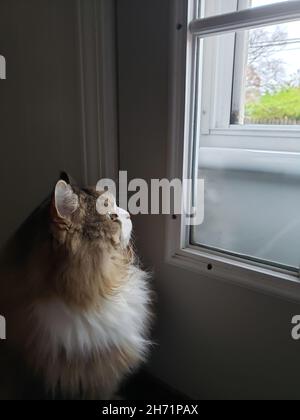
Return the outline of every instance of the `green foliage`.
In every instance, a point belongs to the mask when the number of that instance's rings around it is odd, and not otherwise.
[[[292,87],[287,87],[275,93],[267,93],[263,95],[255,102],[249,102],[246,106],[246,117],[255,120],[293,120],[300,121],[300,88]]]

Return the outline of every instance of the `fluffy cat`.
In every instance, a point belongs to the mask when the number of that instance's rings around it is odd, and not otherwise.
[[[116,206],[113,198],[105,192],[99,192],[92,188],[82,189],[72,184],[66,174],[62,174],[50,199],[46,200],[28,219],[5,249],[0,258],[0,313],[6,317],[7,327],[7,342],[0,342],[0,348],[4,346],[16,353],[19,362],[22,357],[27,370],[42,380],[48,392],[66,399],[76,398],[93,399],[111,399],[125,376],[140,365],[145,358],[149,348],[148,334],[150,313],[150,297],[147,274],[139,268],[130,241],[132,226],[129,214]]]

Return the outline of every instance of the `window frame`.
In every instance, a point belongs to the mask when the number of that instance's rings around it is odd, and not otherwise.
[[[193,172],[190,164],[192,155],[194,151],[194,145],[193,141],[195,130],[200,129],[195,122],[195,108],[199,112],[199,106],[195,107],[195,95],[190,94],[194,88],[196,67],[193,53],[195,48],[195,37],[190,30],[190,22],[194,22],[199,10],[199,0],[174,0],[172,7],[172,13],[170,41],[171,52],[170,59],[170,84],[169,89],[170,93],[169,102],[170,111],[169,132],[169,153],[168,172],[169,178],[190,178]],[[300,302],[300,272],[294,272],[257,262],[253,263],[237,256],[229,256],[221,252],[208,250],[203,247],[190,245],[190,229],[184,225],[184,220],[180,217],[175,218],[171,217],[167,220],[165,254],[167,263],[185,269],[191,270],[201,275],[210,276],[219,280],[234,283],[240,286]]]
[[[201,116],[201,147],[225,147],[249,149],[256,148],[255,143],[258,149],[287,152],[300,152],[300,141],[296,142],[295,138],[300,138],[300,125],[293,126],[275,125],[240,125],[231,123],[232,111],[240,100],[241,93],[237,91],[242,82],[238,76],[244,72],[239,68],[245,65],[241,62],[243,58],[243,33],[236,33],[230,32],[233,25],[223,29],[220,25],[220,15],[205,18],[201,21],[212,23],[215,19],[218,30],[214,33],[210,33],[210,37],[204,32],[208,45],[204,45],[204,58],[205,62],[203,99],[202,104],[203,112]],[[257,8],[244,10],[249,0],[231,0],[221,7],[218,0],[209,3],[208,14],[224,12],[233,19],[238,13],[244,20],[248,17],[251,26],[244,26],[245,30],[255,27],[251,15],[257,15]],[[279,13],[282,9],[282,3],[278,3],[260,7],[265,15],[267,10],[274,10],[279,23],[287,20],[300,20],[300,11],[296,15],[294,4],[300,1],[285,2],[285,12],[280,20]],[[271,22],[275,25],[274,18],[271,13],[269,17],[260,20],[260,26],[264,26],[264,22]],[[200,19],[194,19],[189,25],[191,29]],[[211,35],[219,35],[223,34],[222,38],[213,39]],[[238,18],[234,21],[238,28]],[[240,55],[239,63],[235,60]],[[291,19],[292,10],[295,16]],[[254,143],[252,138],[256,139]],[[270,141],[273,136],[274,140]]]

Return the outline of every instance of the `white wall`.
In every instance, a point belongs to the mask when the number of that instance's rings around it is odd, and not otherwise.
[[[1,217],[0,244],[5,240],[50,191],[61,169],[71,172],[81,182],[83,178],[81,108],[79,67],[78,20],[76,12],[77,2],[73,0],[2,0],[0,4],[0,53],[7,58],[7,80],[0,80],[0,132],[1,146],[0,159]]]
[[[135,223],[138,248],[146,263],[155,270],[155,284],[158,296],[157,334],[159,343],[153,353],[150,370],[159,377],[192,397],[209,399],[280,398],[300,398],[300,342],[292,341],[290,336],[292,315],[300,313],[299,305],[251,291],[220,281],[211,276],[200,276],[190,272],[169,266],[164,262],[165,218],[158,216],[142,216],[135,219]],[[167,172],[168,104],[168,66],[171,0],[118,0],[119,65],[120,143],[121,170],[129,170],[129,178],[164,178]]]

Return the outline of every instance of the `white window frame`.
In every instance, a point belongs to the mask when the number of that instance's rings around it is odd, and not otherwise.
[[[220,29],[214,33],[224,35],[220,37],[209,37],[206,41],[203,54],[205,65],[203,77],[204,88],[203,93],[201,123],[201,146],[206,147],[248,149],[300,153],[300,126],[245,125],[231,124],[232,103],[235,107],[240,100],[237,90],[237,86],[242,86],[243,81],[239,79],[239,75],[243,75],[243,67],[245,63],[236,63],[237,49],[243,59],[244,39],[243,33],[234,34],[233,29],[238,28],[252,29],[254,20],[257,16],[257,9],[245,9],[249,0],[229,0],[225,2],[220,0],[202,0],[205,5],[205,16],[220,13],[227,13],[227,16],[239,10],[243,10],[242,15],[250,26],[232,25]],[[291,1],[287,3],[281,3],[258,8],[262,14],[267,10],[273,10],[274,15],[268,16],[260,20],[260,26],[281,21],[300,19],[296,12],[294,4],[300,1]],[[197,19],[191,23],[191,30],[197,33]],[[217,26],[221,16],[216,16],[204,21],[215,20]],[[211,31],[202,33],[204,37],[211,35]],[[245,19],[254,13],[253,21]]]
[[[251,9],[238,15],[241,20],[238,19],[232,22],[232,16],[228,15],[224,22],[220,16],[205,19],[205,25],[194,18],[199,13],[198,0],[174,0],[171,33],[170,95],[169,154],[169,178],[190,178],[192,174],[191,162],[192,156],[195,151],[193,141],[195,130],[200,130],[196,123],[195,108],[199,114],[201,107],[195,107],[195,97],[191,93],[195,88],[195,58],[194,54],[196,39],[195,34],[201,29],[203,35],[208,36],[216,30],[221,34],[242,27],[256,26],[257,18],[261,24],[265,23],[255,10]],[[191,270],[202,275],[237,284],[241,286],[300,302],[300,273],[272,267],[266,264],[249,262],[243,258],[228,256],[221,252],[209,251],[203,247],[190,245],[190,229],[184,225],[184,221],[182,217],[172,218],[167,221],[166,244],[166,263],[185,269]],[[300,2],[290,1],[288,9],[286,2],[284,9],[280,3],[276,5],[276,12],[285,13],[285,19],[296,18],[295,7],[297,11],[297,19],[300,19]],[[235,133],[248,131],[245,137],[255,135],[256,128],[252,128],[251,133],[247,130],[236,129]],[[293,131],[292,143],[299,142],[299,138]],[[274,22],[276,13],[268,16],[269,22]],[[227,130],[220,130],[219,133],[229,137]],[[273,143],[276,144],[276,139],[272,138]],[[220,143],[220,147],[224,148],[224,144]]]

